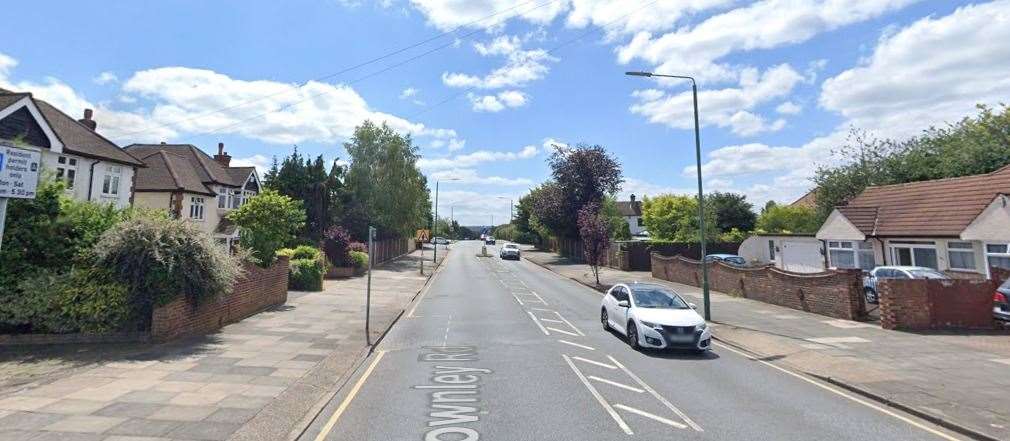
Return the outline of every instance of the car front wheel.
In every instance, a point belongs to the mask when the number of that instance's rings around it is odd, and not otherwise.
[[[864,290],[864,294],[866,302],[867,303],[874,304],[878,303],[877,295],[875,291],[871,288],[867,288]]]
[[[610,330],[609,321],[608,315],[605,308],[601,310],[601,321],[603,328],[606,332]]]
[[[629,321],[627,325],[627,338],[629,346],[637,351],[640,347],[637,332],[637,326],[633,321]]]

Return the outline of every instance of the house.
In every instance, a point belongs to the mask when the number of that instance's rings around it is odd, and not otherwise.
[[[66,194],[75,200],[108,203],[120,208],[131,206],[133,194],[133,183],[136,172],[145,165],[111,141],[100,135],[91,109],[85,109],[82,119],[76,120],[45,101],[34,98],[31,93],[16,93],[0,88],[0,139],[10,143],[40,150],[43,170],[66,183]]]
[[[769,264],[783,270],[800,273],[813,273],[825,271],[825,260],[822,242],[812,234],[788,233],[779,233],[777,234],[754,234],[746,238],[740,245],[737,254],[746,259],[749,263],[760,264]]]
[[[816,188],[809,191],[802,196],[798,199],[791,203],[790,206],[797,207],[803,207],[816,208],[817,205]]]
[[[255,167],[235,167],[230,165],[231,157],[225,152],[223,143],[218,143],[218,152],[213,158],[191,144],[162,144],[134,144],[126,147],[127,151],[144,162],[148,166],[137,173],[135,192],[135,204],[140,207],[168,210],[173,217],[190,220],[212,235],[219,243],[231,246],[237,243],[239,238],[238,228],[225,217],[228,212],[239,207],[260,191],[260,181]]]
[[[634,236],[648,236],[642,216],[642,202],[636,200],[636,195],[630,194],[630,201],[617,201],[616,203],[619,213],[628,223],[631,235]]]
[[[988,276],[990,267],[1010,268],[1010,165],[986,174],[901,184],[869,187],[846,204],[835,208],[815,236],[825,242],[829,266],[836,268],[872,268],[877,265],[914,265],[938,269],[955,276],[972,277]]]

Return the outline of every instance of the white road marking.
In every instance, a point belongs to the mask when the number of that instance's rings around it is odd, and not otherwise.
[[[556,323],[560,323],[558,324],[564,323],[564,322],[560,320],[552,319],[540,318],[541,321],[545,322]]]
[[[617,423],[626,434],[631,435],[635,434],[621,417],[586,378],[578,368],[574,364],[569,356],[562,354],[563,357],[568,364],[585,386],[602,406]]]
[[[581,336],[586,336],[579,329],[566,319],[558,312],[556,312],[556,313],[561,320],[562,320],[569,326],[577,333]]]
[[[593,380],[631,391],[638,393],[644,393],[644,390],[613,381],[605,379],[600,377],[592,376],[588,376],[588,378]]]
[[[862,328],[875,328],[876,326],[864,323],[841,319],[834,319],[832,320],[827,320],[821,322],[834,327],[845,329]]]
[[[518,302],[520,306],[524,306],[523,302],[517,297],[518,296],[513,295],[514,299]]]
[[[869,343],[872,341],[859,337],[850,336],[846,337],[832,337],[812,338],[804,339],[806,340],[815,343],[830,345],[835,345],[849,343]]]
[[[686,429],[688,427],[686,425],[637,409],[621,404],[615,404],[614,407],[623,410],[648,418],[652,419],[659,422],[682,429]]]
[[[993,359],[989,361],[993,362],[998,363],[1006,365],[1010,365],[1010,359]]]
[[[541,296],[534,291],[531,291],[532,294],[536,297],[542,302],[546,305],[547,303]]]
[[[878,405],[809,378],[776,365],[770,362],[755,358],[748,354],[726,345],[715,342],[713,344],[742,356],[746,358],[760,363],[833,393],[905,422],[913,426],[935,435],[941,438],[952,441],[960,441],[959,439],[917,422],[909,418],[893,412]]]
[[[452,315],[450,313],[447,320],[447,324],[443,340],[443,346],[446,346],[448,334],[449,333]]]
[[[547,327],[549,330],[568,335],[573,336],[579,336],[578,334],[568,331],[566,331],[552,327]]]
[[[533,313],[529,311],[526,311],[529,316],[545,335],[549,335],[549,333],[539,321]]]
[[[588,346],[580,344],[567,341],[562,339],[558,339],[557,341],[562,343],[588,350],[595,351],[595,348]]]
[[[348,394],[322,429],[315,439],[315,441],[323,441],[329,434],[342,414],[346,409],[369,377],[376,366],[387,351],[379,350],[376,356],[366,370],[355,384]]]
[[[536,308],[531,307],[530,309],[539,311],[550,312],[557,312],[555,311],[550,309]]]
[[[600,362],[583,358],[582,357],[574,356],[573,359],[583,362],[591,364],[610,369],[616,370],[618,368],[615,366]]]
[[[613,357],[608,355],[607,357],[616,365],[633,379],[644,389],[652,395],[669,409],[676,414],[687,424],[696,431],[701,432],[704,430],[692,420],[683,412],[659,394],[641,379]]]

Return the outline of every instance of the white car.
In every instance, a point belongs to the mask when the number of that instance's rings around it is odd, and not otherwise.
[[[500,254],[500,258],[504,260],[509,259],[520,260],[520,249],[518,245],[513,243],[509,243],[504,245],[501,249]]]
[[[605,330],[613,330],[625,336],[630,346],[636,349],[643,348],[668,349],[689,349],[703,353],[711,348],[711,332],[705,321],[695,310],[695,306],[687,302],[671,289],[661,285],[640,283],[630,283],[614,285],[603,298],[601,306],[601,321]]]

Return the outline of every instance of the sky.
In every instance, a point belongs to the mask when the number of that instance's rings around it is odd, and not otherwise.
[[[5,6],[5,41],[0,47],[0,87],[31,92],[77,118],[86,107],[94,109],[99,132],[123,146],[139,142],[192,143],[211,153],[223,141],[235,164],[264,167],[294,150],[331,161],[346,161],[345,141],[366,118],[411,135],[421,154],[419,165],[433,186],[439,180],[439,213],[470,226],[506,222],[510,203],[550,177],[546,160],[555,145],[601,144],[620,161],[625,179],[619,198],[696,193],[693,111],[689,82],[624,76],[630,70],[693,76],[698,82],[704,184],[707,190],[741,192],[757,207],[769,200],[788,203],[810,191],[815,168],[839,161],[833,153],[855,128],[877,137],[901,138],[972,115],[977,104],[999,105],[1010,97],[1010,0],[985,2],[939,0],[407,0],[187,1],[140,2],[111,0],[104,2],[18,2]]]

